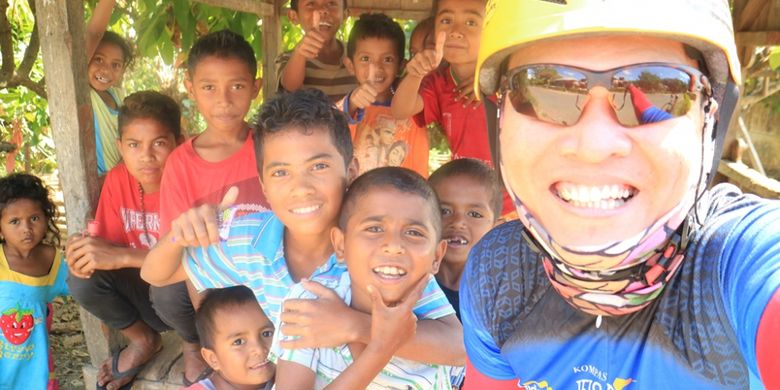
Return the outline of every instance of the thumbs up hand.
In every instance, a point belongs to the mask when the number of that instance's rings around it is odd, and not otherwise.
[[[372,104],[376,101],[379,92],[376,87],[377,71],[377,65],[373,64],[369,64],[368,75],[367,79],[357,88],[350,94],[350,115],[353,115],[352,110],[364,109]]]
[[[427,49],[418,53],[406,64],[407,75],[414,77],[422,78],[429,73],[437,68],[440,64],[443,58],[443,51],[446,40],[446,32],[439,32],[436,37],[435,49]]]
[[[238,187],[230,187],[218,205],[206,204],[192,208],[184,212],[174,219],[171,225],[171,241],[183,247],[206,247],[219,242],[219,230],[218,217],[222,212],[230,207],[236,202],[239,192]]]

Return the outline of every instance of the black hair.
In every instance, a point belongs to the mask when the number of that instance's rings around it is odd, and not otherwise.
[[[350,33],[347,44],[347,56],[354,61],[354,56],[358,40],[369,38],[373,38],[386,39],[391,41],[395,44],[396,52],[399,61],[404,60],[405,46],[405,35],[400,25],[387,15],[379,13],[363,13],[360,17],[354,24]]]
[[[436,18],[433,16],[428,17],[419,21],[415,26],[410,35],[410,40],[414,35],[414,34],[425,29],[429,29],[425,36],[423,36],[423,44],[432,35],[435,29],[434,23]],[[410,45],[411,47],[411,40]]]
[[[433,0],[432,7],[432,14],[434,18],[438,14],[439,6],[441,0]],[[486,1],[485,2],[486,4]]]
[[[494,220],[496,220],[501,216],[503,201],[503,193],[499,179],[495,170],[482,161],[471,158],[459,158],[451,161],[443,165],[431,174],[428,181],[434,189],[437,185],[450,178],[462,176],[467,177],[473,180],[483,187],[489,194],[489,206],[494,215]]]
[[[214,348],[214,336],[217,320],[217,312],[229,308],[234,308],[248,304],[260,306],[252,290],[245,286],[240,285],[225,288],[208,290],[203,298],[195,316],[195,323],[201,346],[210,349]]]
[[[400,167],[381,167],[367,171],[356,179],[350,186],[343,200],[338,223],[340,230],[345,231],[348,222],[359,199],[371,190],[379,188],[392,189],[408,194],[416,195],[424,199],[431,212],[432,220],[431,222],[435,230],[437,240],[441,238],[442,228],[442,220],[441,211],[438,199],[434,191],[421,175],[409,169]]]
[[[353,158],[353,146],[350,132],[345,114],[333,105],[326,94],[318,89],[310,88],[304,88],[293,92],[281,92],[263,104],[260,111],[254,121],[254,140],[257,168],[261,178],[263,161],[262,148],[265,139],[268,135],[277,134],[291,130],[300,131],[307,135],[311,134],[318,128],[323,128],[327,130],[332,142],[344,160],[347,167]]]
[[[127,96],[124,100],[123,105],[119,108],[118,121],[119,136],[121,138],[124,128],[135,119],[144,118],[152,119],[159,123],[171,132],[175,139],[179,139],[182,135],[181,126],[181,111],[179,105],[170,97],[155,91],[140,91]]]
[[[298,12],[298,6],[299,0],[290,0],[290,9],[295,11]],[[341,0],[342,2],[343,9],[346,10],[347,8],[347,0]]]
[[[247,41],[240,35],[224,28],[223,30],[212,32],[198,39],[190,50],[187,62],[187,67],[191,78],[198,64],[206,57],[213,56],[220,58],[236,58],[245,63],[252,77],[255,78],[257,73],[257,61],[254,51]]]
[[[105,31],[100,41],[100,44],[107,43],[112,44],[120,48],[122,52],[124,57],[123,62],[124,67],[126,68],[130,65],[134,58],[132,49],[130,45],[123,37],[116,33],[112,31]]]
[[[14,173],[0,179],[0,217],[2,217],[2,213],[9,204],[17,200],[26,199],[37,202],[47,219],[47,237],[54,246],[60,246],[60,233],[59,229],[56,225],[57,209],[50,197],[50,190],[41,179],[33,175],[22,173]],[[0,243],[5,243],[4,239],[0,238]]]

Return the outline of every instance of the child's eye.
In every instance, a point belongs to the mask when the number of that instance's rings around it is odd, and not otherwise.
[[[32,222],[36,222],[40,220],[40,216],[33,216],[31,219]]]
[[[241,84],[235,84],[233,87],[233,89],[238,90],[244,89],[245,87],[245,85]]]
[[[417,229],[410,229],[406,231],[406,234],[415,237],[425,237],[425,233]]]
[[[267,338],[273,337],[274,332],[272,331],[274,330],[263,330],[261,334],[262,337]]]
[[[368,226],[365,230],[372,233],[381,233],[383,230],[380,226],[374,225],[370,226]]]
[[[169,145],[168,144],[168,142],[164,140],[159,140],[155,142],[154,145],[160,147]]]
[[[215,89],[216,88],[212,85],[204,85],[200,88],[207,91],[211,91]]]
[[[452,19],[444,17],[446,18],[442,18],[439,23],[442,24],[451,24],[451,20]]]
[[[483,215],[478,212],[474,211],[470,211],[466,214],[470,217],[475,218],[483,218]]]
[[[287,176],[287,171],[282,169],[278,169],[280,170],[276,170],[272,171],[270,175],[273,177],[282,177]]]
[[[246,341],[242,338],[237,338],[239,339],[235,339],[231,344],[235,346],[238,346],[246,344]]]
[[[315,170],[322,170],[327,168],[330,166],[326,163],[315,163],[312,169]]]
[[[130,148],[137,148],[139,144],[136,142],[131,142],[126,145]]]
[[[441,210],[442,217],[443,216],[452,214],[452,210],[451,209],[442,207]]]
[[[391,56],[388,56],[384,58],[384,62],[387,63],[391,64],[395,63],[395,58]]]
[[[478,26],[478,22],[475,20],[467,20],[466,23],[467,26],[472,27]]]
[[[117,70],[121,70],[123,66],[121,63],[113,63],[112,66],[113,69]]]
[[[19,223],[19,219],[11,219],[9,222],[9,224],[13,225],[17,225]]]
[[[359,59],[360,62],[368,62],[370,61],[369,57],[364,55],[365,56],[361,56]]]

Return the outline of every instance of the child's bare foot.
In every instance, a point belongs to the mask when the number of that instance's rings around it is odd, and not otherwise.
[[[160,335],[141,322],[150,332],[128,338],[130,342],[126,347],[113,354],[100,365],[97,375],[97,380],[98,388],[104,388],[110,390],[116,390],[131,382],[140,371],[154,356],[160,349],[162,344]],[[136,326],[136,322],[131,328]],[[122,333],[126,333],[124,329]]]
[[[207,365],[202,356],[200,351],[201,347],[199,344],[184,342],[182,343],[183,361],[184,365],[183,380],[185,386],[190,386],[190,385],[208,377],[212,372],[211,367]]]

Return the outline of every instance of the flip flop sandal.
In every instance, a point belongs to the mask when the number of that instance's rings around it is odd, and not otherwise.
[[[182,381],[185,387],[189,387],[207,378],[213,373],[213,369],[210,367],[206,367],[199,375],[195,380],[191,381],[187,379],[185,374],[186,373],[182,372]]]
[[[122,372],[118,371],[118,364],[120,353],[128,346],[123,346],[116,350],[112,354],[112,381],[128,377],[131,377],[130,381],[125,384],[116,390],[130,390],[136,377],[157,354],[162,348],[153,354],[151,358],[145,363]],[[107,386],[101,386],[96,382],[96,390],[107,390]]]

